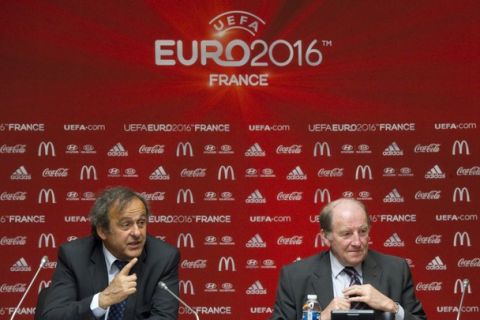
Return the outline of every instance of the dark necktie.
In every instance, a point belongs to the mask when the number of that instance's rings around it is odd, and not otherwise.
[[[361,285],[362,284],[360,280],[359,276],[356,270],[352,267],[346,267],[342,270],[350,277],[350,282],[349,286],[357,285]],[[369,309],[368,305],[362,302],[352,302],[351,305],[351,309]]]
[[[124,300],[111,306],[109,311],[108,320],[123,320],[125,309],[126,309],[127,299]],[[122,270],[123,268],[127,263],[128,262],[117,260],[113,263],[119,268],[117,269]]]

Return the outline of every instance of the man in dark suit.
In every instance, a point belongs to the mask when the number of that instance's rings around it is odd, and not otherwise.
[[[332,310],[364,309],[375,309],[377,314],[394,315],[395,320],[427,319],[422,306],[416,298],[411,273],[407,263],[404,259],[384,254],[368,249],[369,235],[371,224],[366,208],[361,202],[351,199],[339,199],[326,205],[320,215],[321,236],[323,241],[330,247],[329,251],[290,264],[282,268],[279,282],[274,310],[271,320],[302,320],[302,309],[308,294],[316,294],[322,309],[321,320],[330,320]]]
[[[178,318],[178,302],[157,284],[160,280],[178,295],[178,266],[180,258],[178,249],[146,234],[149,211],[146,199],[126,187],[115,187],[106,190],[98,197],[91,211],[92,236],[75,240],[60,247],[57,264],[49,291],[45,298],[42,320],[108,319],[156,319],[173,320]]]

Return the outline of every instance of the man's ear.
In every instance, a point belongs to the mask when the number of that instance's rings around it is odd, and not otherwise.
[[[102,240],[106,240],[107,236],[107,231],[103,228],[99,226],[97,226],[96,229],[96,231],[98,235]]]
[[[323,243],[330,247],[331,243],[330,245],[329,234],[330,233],[326,232],[323,228],[322,230],[321,228],[320,233],[322,240]]]

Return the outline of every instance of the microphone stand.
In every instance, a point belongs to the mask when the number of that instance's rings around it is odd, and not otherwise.
[[[178,301],[184,305],[187,309],[195,315],[196,320],[200,320],[198,313],[194,310],[187,304],[174,293],[172,292],[164,282],[160,281],[158,284],[161,288],[165,290],[171,295]]]
[[[13,320],[19,309],[23,301],[27,295],[30,289],[37,277],[40,272],[40,271],[48,261],[48,257],[47,256],[43,256],[41,260],[38,268],[28,287],[27,288],[18,304],[14,310],[14,311],[10,319],[11,320]]]
[[[464,279],[462,283],[462,291],[461,298],[459,306],[457,313],[457,315],[456,320],[460,320],[461,312],[462,306],[463,308],[463,303],[465,292],[469,283],[469,281],[468,279]]]

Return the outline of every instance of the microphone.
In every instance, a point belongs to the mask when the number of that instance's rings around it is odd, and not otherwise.
[[[10,319],[11,320],[13,320],[21,305],[23,301],[27,295],[32,285],[36,279],[40,271],[45,265],[48,261],[49,261],[47,256],[43,256],[40,261],[39,267],[38,268],[28,287],[27,288],[18,304],[14,310],[14,311]]]
[[[461,310],[463,306],[463,302],[466,289],[469,284],[469,279],[464,279],[462,283],[461,291],[462,290],[461,298],[459,306],[457,313],[457,315],[456,320],[460,320],[461,312],[462,312]]]
[[[165,290],[171,295],[178,301],[184,305],[187,309],[195,315],[196,320],[200,320],[198,313],[181,299],[174,293],[172,292],[164,282],[160,281],[159,280],[158,284],[161,288]]]

